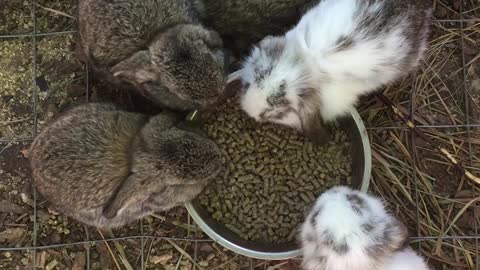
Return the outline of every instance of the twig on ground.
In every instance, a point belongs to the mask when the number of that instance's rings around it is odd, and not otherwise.
[[[66,13],[62,11],[56,10],[51,8],[45,7],[41,5],[36,3],[35,5],[45,10],[61,16],[67,17],[75,20],[77,19],[73,16]]]

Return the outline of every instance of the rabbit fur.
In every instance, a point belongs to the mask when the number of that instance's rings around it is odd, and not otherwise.
[[[172,109],[185,110],[206,106],[215,101],[218,96],[222,94],[225,83],[225,66],[222,41],[217,32],[207,29],[200,24],[196,10],[191,0],[79,0],[79,10],[80,46],[84,56],[93,65],[97,71],[111,81],[117,83],[128,82],[161,105]]]
[[[280,35],[292,27],[307,10],[318,2],[317,0],[227,0],[220,1],[215,0],[195,0],[194,2],[203,24],[214,29],[223,37],[234,42],[234,47],[228,47],[241,54],[247,53],[251,44],[256,43],[268,35]],[[225,46],[231,45],[226,42]]]
[[[388,270],[428,269],[422,258],[417,255],[407,247],[408,241],[408,232],[406,227],[398,220],[386,212],[381,201],[374,197],[347,187],[339,186],[331,189],[322,194],[317,200],[301,228],[300,238],[302,243],[303,261],[303,269],[310,270]],[[422,266],[424,268],[408,268],[415,265]]]
[[[231,75],[230,80],[240,79],[243,83],[241,102],[243,110],[258,121],[268,121],[286,125],[304,131],[308,137],[314,138],[323,134],[320,130],[324,121],[330,121],[346,114],[353,108],[359,97],[377,90],[382,86],[395,81],[414,69],[418,64],[424,53],[431,23],[431,8],[425,3],[415,0],[323,0],[304,15],[295,27],[282,36],[269,36],[264,38],[251,52],[244,62],[241,69]]]
[[[407,249],[395,252],[390,260],[389,259],[381,270],[429,270],[429,268],[422,257],[417,254],[410,248],[405,248]]]
[[[156,211],[166,210],[190,200],[197,196],[212,178],[216,176],[221,168],[221,153],[216,144],[193,127],[188,127],[177,114],[165,113],[150,117],[139,114],[123,111],[110,104],[90,103],[73,108],[66,112],[45,128],[35,139],[30,148],[30,160],[34,184],[41,195],[58,211],[86,224],[102,228],[118,227],[132,222]]]

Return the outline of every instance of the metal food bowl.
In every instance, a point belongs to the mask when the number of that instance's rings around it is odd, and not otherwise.
[[[268,244],[244,240],[228,229],[222,224],[215,221],[197,199],[185,204],[190,215],[203,231],[214,240],[226,248],[242,255],[258,259],[275,260],[287,259],[301,255],[298,243],[294,241],[290,243],[278,244]],[[352,187],[361,191],[366,192],[368,189],[371,171],[371,151],[367,131],[357,111],[353,108],[349,115],[340,120],[341,127],[347,132],[351,140],[352,170]]]

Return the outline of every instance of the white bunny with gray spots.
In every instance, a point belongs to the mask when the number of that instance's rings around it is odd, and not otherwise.
[[[408,231],[404,225],[386,211],[381,201],[374,197],[347,187],[335,187],[322,194],[317,200],[301,229],[301,237],[303,256],[303,269],[308,270],[429,270],[423,259],[408,247]]]
[[[283,124],[303,131],[310,138],[318,142],[326,132],[322,127],[323,123],[344,115],[354,106],[360,96],[370,93],[389,83],[393,82],[412,71],[418,64],[424,53],[431,23],[431,8],[427,1],[411,0],[323,0],[304,15],[295,27],[282,36],[264,38],[252,51],[250,55],[245,61],[242,68],[231,75],[230,80],[240,79],[243,83],[241,104],[246,113],[257,120]]]

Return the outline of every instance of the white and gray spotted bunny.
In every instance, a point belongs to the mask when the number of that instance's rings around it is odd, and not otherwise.
[[[335,187],[322,194],[317,200],[301,229],[301,237],[303,256],[303,269],[308,270],[429,270],[423,259],[408,247],[408,232],[406,227],[399,221],[385,210],[381,201],[373,196],[345,187]]]
[[[240,79],[243,83],[241,104],[246,113],[257,120],[279,123],[304,131],[307,136],[315,141],[320,141],[325,132],[322,126],[325,121],[329,121],[348,113],[360,96],[370,93],[389,83],[393,82],[412,71],[418,64],[424,53],[431,23],[432,10],[424,1],[412,0],[323,0],[304,15],[295,27],[282,36],[268,36],[255,46],[241,69],[231,74],[230,81]]]

